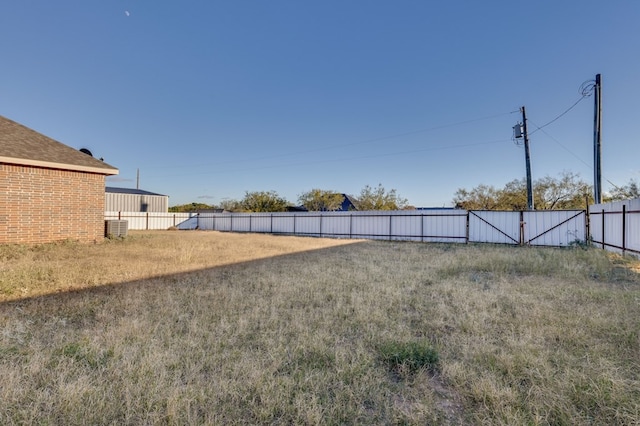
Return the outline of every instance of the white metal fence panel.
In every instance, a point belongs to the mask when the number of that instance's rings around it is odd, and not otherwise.
[[[272,229],[272,233],[289,234],[293,234],[295,227],[295,217],[291,215],[279,215],[277,214],[273,216]]]
[[[337,238],[351,238],[351,227],[352,215],[326,215],[322,215],[321,232],[322,236]]]
[[[615,214],[604,214],[605,243],[608,248],[613,249],[616,251],[622,250],[624,234],[622,225],[623,221],[623,214],[616,212],[610,212]]]
[[[469,242],[497,243],[506,244],[520,244],[520,212],[504,211],[469,211]]]
[[[592,243],[598,247],[621,253],[623,240],[622,227],[622,209],[626,202],[622,201],[604,204],[590,206],[590,227]]]
[[[295,214],[295,234],[311,236],[321,236],[321,220],[322,216],[318,214],[311,214],[307,215]]]
[[[183,221],[176,225],[176,227],[180,230],[191,230],[198,229],[199,225],[199,217],[197,216],[193,216]]]
[[[234,215],[230,214],[224,214],[220,215],[214,214],[206,214],[200,216],[199,229],[204,230],[208,230],[225,231],[229,232],[233,231],[235,226]]]
[[[271,214],[267,213],[263,213],[261,214],[252,214],[250,217],[250,232],[265,233],[272,233],[271,227],[272,219]]]
[[[122,220],[127,220],[128,224],[128,229],[131,230],[162,229],[161,228],[157,228],[148,224],[147,217],[146,213],[129,212],[126,216],[122,216]]]
[[[251,215],[232,215],[231,218],[232,220],[231,231],[238,232],[251,232]]]
[[[385,239],[390,239],[391,235],[390,223],[392,217],[388,215],[384,216],[369,214],[359,214],[353,216],[352,225],[352,234],[354,238]]]
[[[631,250],[636,253],[640,254],[640,198],[635,200],[630,200],[627,206],[626,213],[627,213],[626,222],[626,238],[625,243],[626,245],[625,250]]]
[[[423,217],[419,215],[409,215],[405,216],[391,216],[390,227],[391,239],[394,240],[422,241],[423,237],[422,230],[423,232],[422,221]]]
[[[527,211],[523,212],[523,222],[524,244],[544,246],[567,246],[577,241],[583,242],[586,241],[586,212],[577,210],[575,211],[565,210],[550,210],[546,211]]]
[[[616,252],[627,252],[640,254],[640,199],[634,199],[590,206],[589,210],[590,224],[590,234],[592,242],[595,246]]]
[[[429,242],[439,242],[466,243],[467,239],[467,211],[463,210],[457,210],[445,213],[439,212],[433,212],[426,214],[422,219],[423,232],[422,230],[423,237],[422,241]]]
[[[171,227],[177,226],[194,215],[190,213],[177,213],[155,212],[127,212],[107,211],[105,214],[105,220],[126,220],[128,223],[128,230],[165,230]]]

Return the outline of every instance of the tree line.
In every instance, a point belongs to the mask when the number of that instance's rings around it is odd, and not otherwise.
[[[533,182],[534,209],[539,210],[570,209],[585,209],[594,202],[592,186],[583,180],[577,173],[563,172],[557,178],[546,176]],[[527,210],[527,192],[525,179],[517,179],[509,182],[502,188],[481,184],[471,189],[459,188],[455,193],[451,204],[457,208],[469,210]],[[218,205],[210,205],[202,203],[193,203],[170,207],[170,212],[181,212],[216,209],[234,212],[285,212],[296,206],[274,191],[247,191],[241,200],[224,200]],[[377,187],[365,186],[358,196],[347,196],[356,210],[392,210],[413,209],[404,198],[400,197],[395,189],[387,190],[380,183]],[[298,205],[309,211],[333,211],[340,210],[345,200],[345,195],[331,190],[313,189],[298,196]],[[640,185],[632,179],[625,186],[617,187],[603,196],[604,202],[640,198]]]
[[[562,172],[558,178],[546,176],[533,182],[532,189],[535,210],[574,209],[586,209],[589,205],[594,203],[593,187],[581,179],[579,175],[571,172]],[[462,188],[457,190],[453,199],[453,205],[458,208],[469,210],[511,210],[516,211],[527,210],[527,192],[525,179],[509,181],[502,189],[482,184],[469,190]],[[617,187],[609,193],[604,195],[603,201],[607,202],[635,198],[640,198],[640,189],[637,182],[631,180],[628,184],[621,187]]]
[[[169,212],[181,212],[216,209],[234,212],[284,212],[296,207],[301,207],[309,211],[333,211],[340,210],[347,196],[356,210],[398,210],[410,208],[406,199],[400,197],[395,189],[387,190],[380,183],[377,187],[365,186],[358,196],[346,195],[332,190],[313,189],[299,195],[297,206],[287,200],[275,191],[247,191],[241,200],[224,200],[218,205],[210,205],[202,203],[192,203],[170,207]]]

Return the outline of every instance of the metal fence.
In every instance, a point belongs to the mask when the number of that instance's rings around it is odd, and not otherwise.
[[[105,214],[105,220],[126,220],[128,223],[128,229],[133,230],[165,230],[171,227],[176,227],[188,219],[197,215],[196,213],[171,213],[149,212],[129,212],[107,211]]]
[[[325,212],[267,213],[223,213],[201,214],[182,223],[179,229],[199,229],[223,231],[267,233],[336,238],[352,238],[398,240],[433,242],[467,242],[467,211],[451,209],[419,212],[413,211]]]
[[[582,210],[541,210],[539,211],[469,211],[469,242],[477,242],[543,246],[566,246],[574,243],[586,241],[587,227],[586,212]]]
[[[640,254],[640,199],[636,199],[603,204],[589,206],[590,228],[591,243],[598,247],[620,253],[625,253]]]
[[[245,213],[173,213],[105,212],[105,219],[128,220],[128,230],[154,230],[171,228],[266,233],[322,237],[376,239],[459,243],[478,242],[519,245],[562,246],[589,241],[597,247],[617,252],[640,254],[640,199],[630,200],[590,206],[588,212],[579,210],[525,211],[471,211],[452,209],[394,211],[346,212]]]
[[[165,229],[174,226],[180,229],[194,229],[239,232],[248,232],[338,238],[353,238],[457,243],[478,242],[521,245],[564,246],[577,242],[585,242],[587,233],[586,212],[579,210],[514,212],[510,211],[470,211],[453,209],[433,210],[344,212],[247,213],[142,213],[108,212],[106,219],[129,220],[129,229]]]

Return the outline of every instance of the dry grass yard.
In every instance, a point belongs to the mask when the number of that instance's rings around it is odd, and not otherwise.
[[[593,249],[518,248],[486,245],[452,245],[336,240],[187,231],[135,233],[123,240],[112,240],[94,246],[71,243],[35,246],[0,246],[0,424],[104,425],[297,424],[333,424],[640,425],[640,276],[637,262]]]

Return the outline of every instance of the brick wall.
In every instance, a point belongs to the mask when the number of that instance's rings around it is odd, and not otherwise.
[[[101,241],[104,235],[104,219],[105,175],[8,164],[0,163],[0,243],[43,243],[64,240],[75,240],[85,242]]]

